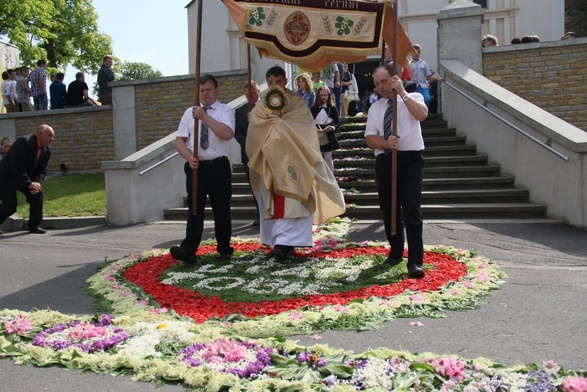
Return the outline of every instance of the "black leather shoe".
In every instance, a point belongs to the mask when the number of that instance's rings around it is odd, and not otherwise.
[[[418,265],[413,265],[408,267],[408,277],[410,278],[414,278],[419,279],[423,277],[424,277],[425,273],[422,267]]]
[[[282,245],[276,244],[270,252],[269,254],[279,259],[283,259],[290,255],[294,250],[295,248],[292,246]]]
[[[179,261],[182,261],[188,264],[195,264],[199,261],[195,255],[191,255],[186,252],[183,250],[178,246],[172,246],[170,249],[170,253],[173,258]]]
[[[385,259],[383,263],[388,266],[391,267],[393,267],[399,264],[403,261],[403,258],[395,258],[389,257]]]
[[[231,258],[231,254],[225,253],[219,253],[219,260],[222,261],[229,261]]]
[[[29,228],[29,232],[35,234],[45,234],[46,232],[46,230],[39,226],[36,226]]]

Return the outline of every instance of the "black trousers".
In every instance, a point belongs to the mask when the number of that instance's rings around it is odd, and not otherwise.
[[[212,207],[215,226],[215,234],[217,242],[217,252],[224,254],[233,254],[233,248],[229,245],[232,232],[231,221],[230,201],[232,194],[230,162],[225,156],[211,161],[201,161],[198,170],[197,205],[197,214],[193,215],[192,204],[192,194],[193,172],[188,163],[185,164],[184,169],[186,176],[186,184],[188,208],[188,214],[186,230],[186,237],[181,244],[181,249],[193,255],[197,250],[202,238],[206,200],[208,195]]]
[[[249,167],[248,166],[248,158],[246,154],[244,145],[242,145],[241,148],[241,158],[243,166],[249,186],[251,186],[250,171]],[[257,211],[257,219],[261,219],[260,215],[259,206],[256,198],[252,189],[251,190],[255,204]]]
[[[409,250],[408,257],[408,265],[423,265],[423,220],[421,210],[421,200],[424,160],[423,151],[398,151],[397,162],[397,199],[396,222],[396,235],[391,236],[391,171],[392,153],[377,155],[375,170],[378,186],[378,191],[380,207],[383,213],[383,220],[387,238],[391,246],[390,257],[395,258],[401,258],[404,250],[404,225],[402,221],[402,211],[405,221],[405,228]]]
[[[30,206],[30,214],[28,224],[29,228],[35,227],[41,224],[43,217],[43,193],[41,191],[33,196],[28,188],[21,188],[15,189],[0,182],[0,200],[3,204],[0,204],[0,225],[9,217],[17,211],[17,190],[24,194]]]

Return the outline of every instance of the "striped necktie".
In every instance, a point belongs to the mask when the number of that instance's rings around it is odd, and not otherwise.
[[[383,126],[384,124],[384,139],[388,139],[392,132],[392,124],[393,106],[393,102],[391,98],[387,102],[387,107],[385,112]]]
[[[209,145],[209,128],[202,120],[201,125],[200,146],[203,150],[207,149]],[[207,112],[207,110],[211,109],[211,107],[207,107],[203,106],[204,111]]]

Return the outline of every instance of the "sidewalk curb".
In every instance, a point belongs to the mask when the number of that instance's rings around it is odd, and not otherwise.
[[[65,229],[80,228],[92,226],[107,225],[107,220],[106,216],[88,216],[86,217],[49,217],[43,218],[43,222],[41,226],[46,229]],[[1,229],[5,232],[12,232],[26,230],[26,220],[18,215],[15,214],[5,220],[5,222],[1,225]]]
[[[88,216],[86,217],[47,217],[43,219],[42,227],[51,230],[68,229],[107,225],[108,223],[106,216]],[[424,224],[465,224],[496,223],[527,224],[531,223],[538,224],[548,224],[565,223],[558,220],[550,218],[531,218],[527,219],[459,219],[455,220],[443,219],[424,220]],[[0,227],[5,233],[26,230],[26,220],[15,213],[5,221]],[[185,224],[184,220],[163,219],[150,222],[141,222],[144,224]],[[383,223],[379,220],[370,220],[356,220],[355,225]],[[250,220],[242,219],[244,220],[233,220],[233,225],[246,225],[250,224]],[[205,225],[213,224],[213,220],[205,220]]]

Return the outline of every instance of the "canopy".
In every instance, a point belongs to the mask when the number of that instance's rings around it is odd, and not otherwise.
[[[363,61],[368,55],[381,54],[383,39],[391,46],[394,41],[393,32],[394,17],[391,8],[393,1],[382,0],[378,2],[357,0],[223,0],[245,40],[251,45],[257,48],[261,57],[275,58],[295,64],[307,71],[320,71],[333,62],[353,63]],[[414,51],[413,46],[403,27],[399,23],[397,42],[398,63],[403,66],[407,66],[407,56]]]

